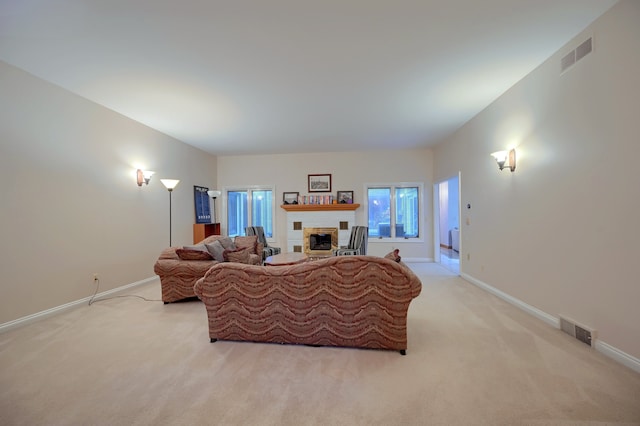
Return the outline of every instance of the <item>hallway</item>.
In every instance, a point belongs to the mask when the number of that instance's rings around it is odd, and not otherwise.
[[[449,249],[441,247],[440,250],[440,264],[444,267],[458,275],[460,274],[459,253],[453,249]]]

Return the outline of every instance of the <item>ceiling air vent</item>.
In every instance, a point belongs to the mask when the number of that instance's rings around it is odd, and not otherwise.
[[[587,55],[593,51],[592,37],[590,37],[578,46],[578,47],[571,51],[561,58],[561,72],[565,71]]]

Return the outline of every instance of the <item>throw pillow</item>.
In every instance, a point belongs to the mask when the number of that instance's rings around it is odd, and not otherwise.
[[[258,243],[258,236],[235,236],[235,244],[236,248],[250,248],[252,253],[259,254],[256,247]]]
[[[207,251],[207,249],[204,244],[199,244],[197,245],[187,245],[183,246],[183,249],[193,250],[206,251]]]
[[[219,241],[225,249],[226,250],[234,250],[237,248],[236,247],[233,241],[230,237],[224,237],[217,240],[218,241]]]
[[[242,249],[230,250],[226,250],[223,252],[224,260],[228,262],[231,262],[248,264],[250,259],[250,248],[240,248]]]
[[[396,249],[384,256],[385,258],[398,262],[402,261],[401,260],[401,258],[399,254],[399,249]]]
[[[191,249],[180,248],[175,250],[178,257],[182,260],[212,260],[212,257],[208,251],[204,251]]]
[[[223,262],[225,261],[223,253],[225,249],[219,240],[213,241],[215,242],[205,244],[206,248],[213,258],[214,259],[219,262]]]

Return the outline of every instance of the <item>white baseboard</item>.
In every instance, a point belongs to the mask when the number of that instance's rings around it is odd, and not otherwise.
[[[560,328],[560,323],[559,319],[523,302],[522,301],[507,294],[491,286],[464,273],[461,273],[461,277],[466,280],[492,294],[523,310],[533,316],[545,322],[555,328]]]
[[[13,329],[44,319],[87,303],[94,295],[78,300],[27,316],[19,318],[15,320],[0,324],[0,333],[6,332]],[[102,297],[119,292],[148,283],[158,278],[156,275],[142,280],[96,294],[95,298],[96,300]]]
[[[408,263],[434,263],[434,259],[432,258],[406,258],[401,256],[403,262]]]
[[[606,356],[615,360],[620,363],[637,372],[640,373],[640,359],[634,357],[600,340],[596,340],[595,345],[595,349]]]
[[[560,329],[560,319],[542,311],[487,284],[465,273],[461,273],[461,277],[467,281],[500,298],[548,324],[557,329]],[[639,373],[640,373],[640,359],[634,357],[600,340],[596,340],[594,346],[597,351]]]

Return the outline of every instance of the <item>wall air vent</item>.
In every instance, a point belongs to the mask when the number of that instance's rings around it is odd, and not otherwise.
[[[592,52],[592,38],[589,38],[581,44],[575,49],[576,55],[576,62],[583,58],[584,57],[588,54]]]
[[[579,324],[573,320],[566,317],[560,316],[560,327],[562,331],[568,334],[586,344],[590,346],[594,345],[596,334],[595,330]]]
[[[575,64],[575,50],[573,50],[570,52],[561,59],[561,72],[565,71],[574,64]]]
[[[592,37],[589,37],[588,39],[581,43],[578,47],[571,51],[561,58],[561,73],[565,72],[568,69],[583,58],[593,51],[593,44]]]

